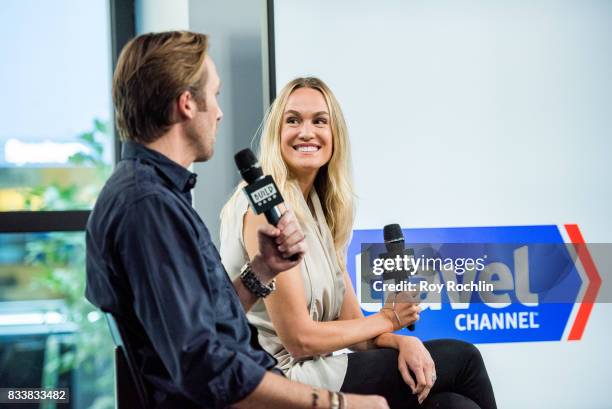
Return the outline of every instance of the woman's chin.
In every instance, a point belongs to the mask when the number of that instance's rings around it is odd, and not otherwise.
[[[324,165],[323,161],[315,158],[311,158],[310,160],[304,160],[304,159],[297,161],[292,161],[289,166],[294,174],[299,175],[308,175],[319,170]]]

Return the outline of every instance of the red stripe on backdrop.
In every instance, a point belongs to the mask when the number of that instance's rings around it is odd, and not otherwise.
[[[589,280],[588,286],[580,306],[573,325],[568,336],[568,340],[580,340],[582,336],[595,301],[601,284],[601,278],[599,274],[582,235],[577,224],[566,224],[565,227],[570,239],[575,247],[578,256],[584,268]]]

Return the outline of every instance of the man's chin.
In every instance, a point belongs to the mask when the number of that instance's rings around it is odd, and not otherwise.
[[[212,148],[211,148],[209,152],[200,152],[194,161],[196,163],[205,162],[211,159],[213,155],[214,151]]]

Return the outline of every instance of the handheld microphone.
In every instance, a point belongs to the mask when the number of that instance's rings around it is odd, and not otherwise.
[[[384,256],[393,257],[397,255],[402,255],[414,256],[414,250],[410,249],[405,249],[405,242],[403,233],[400,224],[390,224],[384,226],[383,232],[385,245],[387,252]],[[395,272],[392,277],[397,281],[399,281],[408,278],[408,274],[404,271],[402,275]],[[415,331],[415,324],[412,324],[407,327],[410,331]]]
[[[284,202],[282,196],[273,179],[270,175],[264,175],[256,157],[251,150],[247,148],[236,153],[234,157],[236,165],[243,179],[247,184],[243,190],[247,197],[253,210],[257,214],[263,213],[270,224],[276,227],[283,213],[278,206]],[[290,261],[295,261],[300,257],[296,254],[290,257]]]

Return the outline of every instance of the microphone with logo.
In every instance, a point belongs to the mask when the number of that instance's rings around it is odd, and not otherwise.
[[[282,212],[279,207],[284,201],[273,179],[270,175],[263,175],[263,172],[253,152],[247,148],[236,153],[234,157],[236,165],[243,179],[247,184],[243,190],[247,197],[253,210],[257,214],[263,213],[270,224],[276,227],[281,218]],[[292,261],[298,260],[299,256],[296,254],[288,258]]]
[[[382,254],[381,257],[386,258],[395,258],[398,256],[402,257],[407,256],[411,259],[414,255],[414,249],[405,249],[405,242],[403,233],[400,224],[388,224],[390,225],[385,225],[383,231],[385,246],[387,253]],[[409,271],[405,270],[398,270],[391,272],[383,274],[383,279],[393,279],[397,282],[404,280],[409,280]],[[415,324],[412,324],[407,327],[410,331],[415,331]]]

